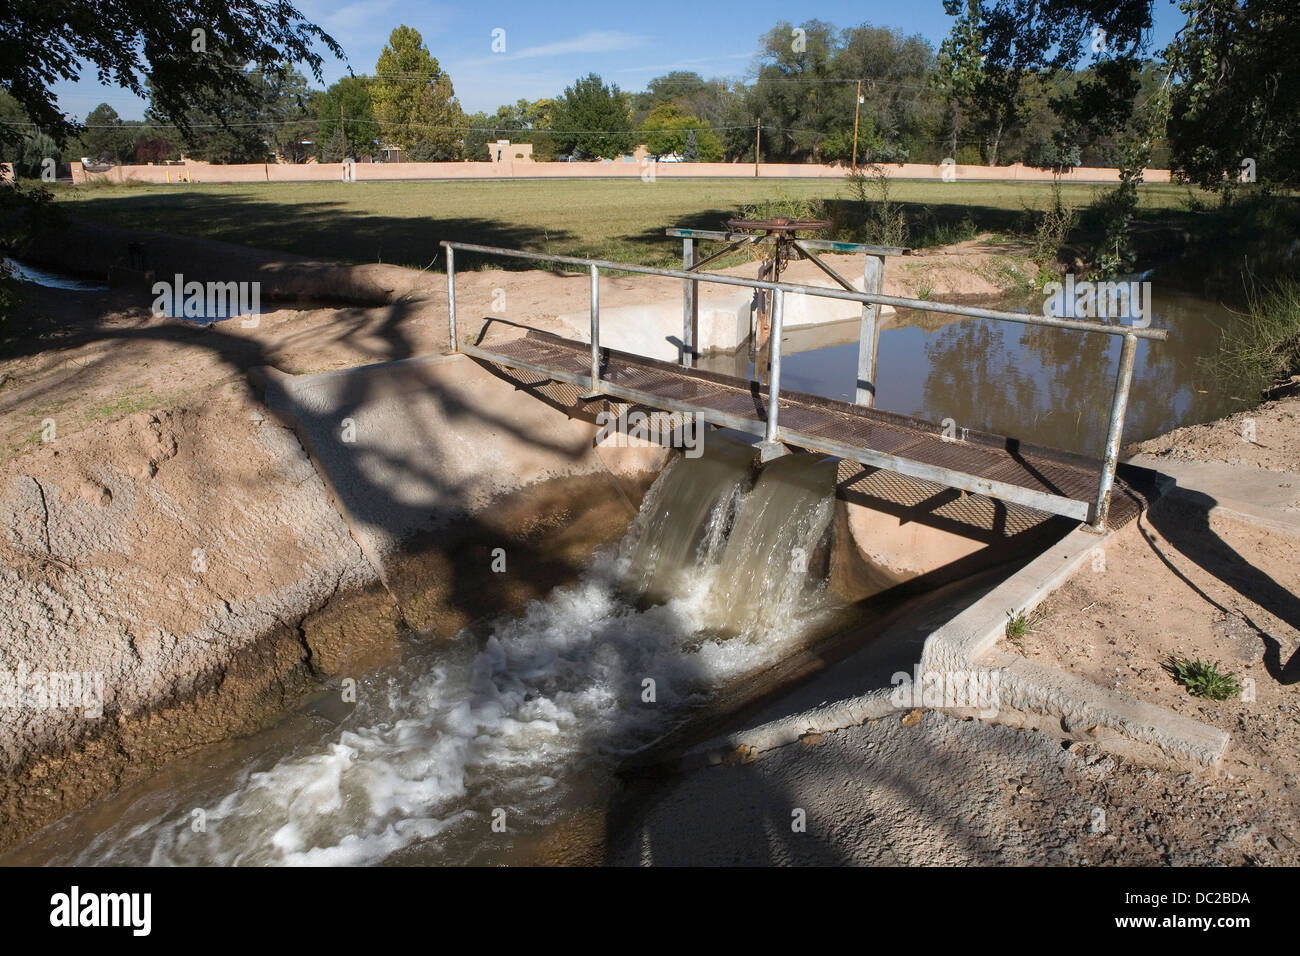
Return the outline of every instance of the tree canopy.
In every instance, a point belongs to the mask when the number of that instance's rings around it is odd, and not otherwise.
[[[80,129],[58,106],[51,88],[55,82],[77,79],[85,62],[93,65],[101,82],[110,82],[151,101],[154,111],[182,125],[189,115],[222,115],[222,109],[232,96],[253,98],[262,77],[244,71],[247,63],[263,65],[303,63],[319,81],[323,59],[316,45],[341,58],[344,52],[334,39],[306,19],[288,0],[189,0],[184,4],[161,4],[148,0],[118,0],[112,3],[51,3],[46,0],[8,0],[0,9],[0,84],[11,93],[34,124],[62,144]],[[23,130],[0,124],[0,141],[14,142]]]
[[[404,24],[393,30],[378,59],[375,80],[371,88],[373,110],[384,145],[395,145],[404,149],[410,159],[432,161],[460,159],[467,120],[456,98],[450,76],[444,72],[423,42],[420,32]]]
[[[318,123],[317,136],[318,155],[322,161],[337,162],[347,158],[344,154],[345,142],[348,156],[370,156],[379,146],[379,127],[374,115],[371,91],[373,78],[362,76],[348,76],[337,81],[315,99]]]
[[[1300,34],[1300,10],[1293,4],[1270,3],[1259,0],[1189,0],[1183,3],[1189,21],[1164,53],[1176,82],[1171,91],[1169,138],[1177,166],[1191,181],[1211,189],[1244,173],[1243,162],[1253,160],[1253,172],[1258,179],[1295,186],[1300,180],[1300,84],[1294,67],[1296,41]]]
[[[554,118],[556,143],[559,148],[583,158],[591,157],[612,158],[630,152],[636,145],[636,137],[632,131],[629,97],[614,84],[606,85],[597,74],[589,74],[565,89],[563,96],[557,100]]]
[[[724,157],[723,147],[715,133],[698,117],[687,113],[673,102],[665,102],[655,107],[641,126],[649,152],[656,155],[677,154],[690,161],[716,162]],[[686,157],[688,142],[692,148],[692,155]]]

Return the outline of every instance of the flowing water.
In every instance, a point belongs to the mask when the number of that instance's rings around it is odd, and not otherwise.
[[[3,265],[19,280],[57,289],[72,291],[105,291],[109,288],[105,282],[80,278],[38,267],[7,257],[3,257]]]
[[[816,569],[831,514],[835,466],[810,455],[791,456],[769,465],[751,487],[750,453],[712,438],[701,459],[676,458],[647,493],[639,514],[619,549],[598,555],[577,582],[446,645],[412,644],[400,665],[361,678],[351,711],[333,689],[263,733],[208,749],[47,828],[4,860],[9,863],[248,864],[492,863],[521,859],[516,835],[541,832],[574,807],[598,803],[616,762],[690,718],[706,715],[715,690],[786,658],[838,615]],[[508,833],[494,833],[493,819],[503,819]]]

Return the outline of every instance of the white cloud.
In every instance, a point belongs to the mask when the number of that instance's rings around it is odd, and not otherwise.
[[[620,31],[591,31],[574,38],[528,47],[512,53],[508,51],[505,55],[510,59],[519,59],[560,56],[578,53],[614,52],[636,48],[647,43],[649,38]]]
[[[620,68],[617,72],[622,73],[670,72],[675,70],[682,71],[688,70],[698,72],[707,79],[718,74],[717,70],[707,69],[712,65],[716,66],[720,61],[733,60],[751,60],[758,54],[758,50],[743,53],[721,54],[713,56],[679,60],[675,62],[633,67]]]

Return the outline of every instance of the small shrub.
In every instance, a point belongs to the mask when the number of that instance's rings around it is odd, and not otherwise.
[[[1228,700],[1239,695],[1241,688],[1235,673],[1220,671],[1218,662],[1206,662],[1199,659],[1193,660],[1178,656],[1170,656],[1164,667],[1191,695],[1218,701]]]
[[[1024,262],[1005,256],[994,256],[984,265],[976,270],[981,276],[1008,295],[1029,296],[1039,289],[1042,270],[1032,262]]]
[[[794,219],[825,219],[825,209],[822,199],[805,197],[779,196],[743,204],[740,209],[739,218],[762,220],[783,217]]]
[[[1033,633],[1047,616],[1047,605],[1040,605],[1031,611],[1021,610],[1017,612],[1007,611],[1008,620],[1006,625],[1005,634],[1007,640],[1023,654],[1024,650],[1023,643],[1025,638],[1028,634]]]
[[[920,273],[916,280],[916,297],[921,300],[928,301],[933,298],[935,291],[935,283],[932,273],[928,270]]]
[[[1054,180],[1052,192],[1052,201],[1038,219],[1032,238],[1032,259],[1039,267],[1039,271],[1055,271],[1060,249],[1076,225],[1078,217],[1074,209],[1066,205],[1063,200],[1060,179]]]
[[[881,245],[907,247],[909,238],[909,227],[906,214],[902,206],[890,198],[890,179],[884,168],[878,164],[851,170],[846,176],[851,196],[867,210],[860,241]]]
[[[1285,278],[1266,292],[1255,290],[1250,293],[1247,312],[1238,314],[1222,329],[1218,354],[1202,359],[1202,364],[1216,378],[1236,394],[1265,394],[1290,383],[1291,376],[1300,373],[1300,281]]]

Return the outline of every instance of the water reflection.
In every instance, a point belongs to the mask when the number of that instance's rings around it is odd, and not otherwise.
[[[958,427],[982,429],[1099,457],[1103,451],[1120,350],[1119,337],[931,313],[902,311],[888,318],[881,337],[877,407],[939,422],[950,417]],[[1217,350],[1220,329],[1231,313],[1213,301],[1180,292],[1157,292],[1153,298],[1153,326],[1170,330],[1167,342],[1139,340],[1124,436],[1126,442],[1146,439],[1180,426],[1219,418],[1241,404],[1222,392],[1198,368],[1197,359]],[[787,336],[782,371],[783,388],[854,401],[857,357],[856,323],[843,323],[842,345],[817,346],[791,354],[801,343]],[[705,361],[708,368],[733,374],[743,373],[735,362],[719,356]],[[1007,310],[1027,308],[1024,301],[990,306]]]

